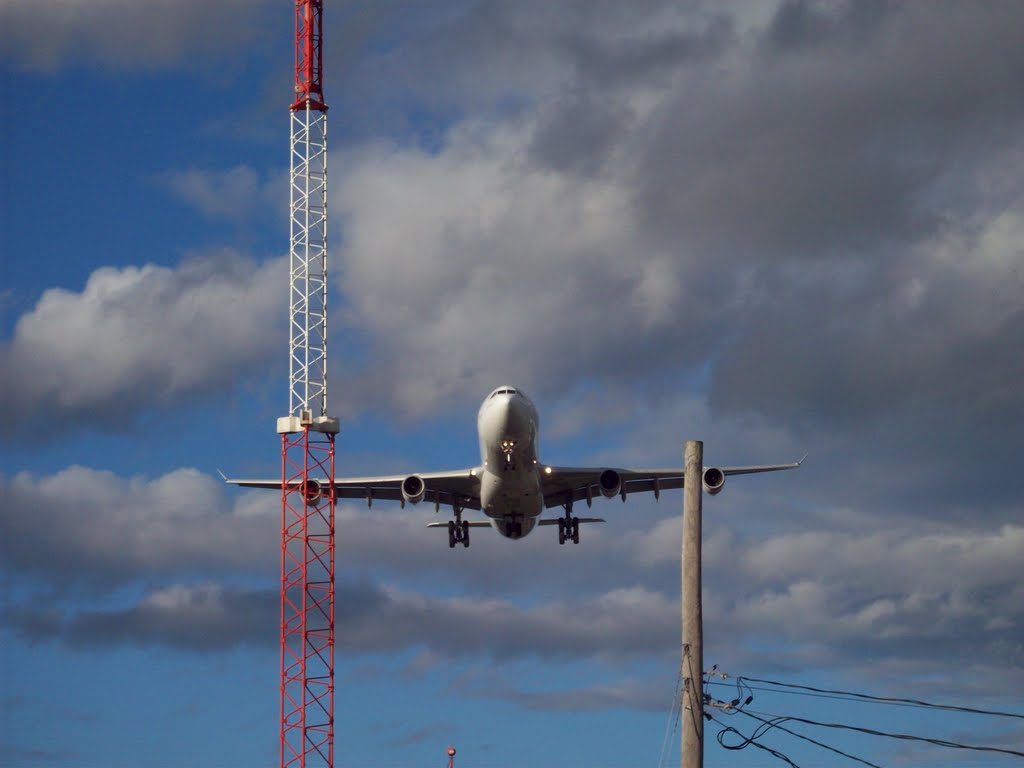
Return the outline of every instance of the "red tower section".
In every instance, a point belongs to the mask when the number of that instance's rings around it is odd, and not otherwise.
[[[282,437],[282,488],[281,607],[281,709],[280,751],[282,768],[332,768],[334,761],[334,676],[335,568],[334,493],[329,479],[334,477],[334,435],[321,433],[308,428],[296,433],[285,433]]]
[[[335,439],[339,424],[327,412],[327,110],[322,93],[322,0],[296,0],[295,99],[291,105],[290,182],[289,357],[289,414],[278,419],[277,430],[282,440],[281,637],[281,715],[280,748],[281,768],[334,768],[335,503]]]
[[[295,12],[296,17],[295,68],[295,101],[292,106],[292,110],[303,109],[309,104],[315,111],[326,111],[322,87],[322,17],[323,5],[322,0],[296,0]]]

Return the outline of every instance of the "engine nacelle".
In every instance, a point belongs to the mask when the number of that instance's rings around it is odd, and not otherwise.
[[[320,482],[314,479],[308,479],[302,489],[304,501],[308,505],[312,505],[318,503],[323,497],[322,489]]]
[[[401,485],[401,491],[403,500],[411,504],[416,504],[423,500],[426,490],[426,486],[424,480],[420,477],[416,475],[410,475],[404,479]]]
[[[621,477],[618,472],[612,469],[606,469],[599,475],[599,487],[602,494],[607,498],[612,498],[619,494],[621,490]]]
[[[721,469],[710,467],[703,470],[702,480],[704,491],[710,495],[716,495],[724,488],[725,476]]]

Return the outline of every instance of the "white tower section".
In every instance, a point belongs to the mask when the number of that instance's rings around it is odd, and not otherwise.
[[[299,432],[305,426],[324,432],[338,432],[338,422],[327,416],[327,112],[315,109],[307,102],[306,107],[291,111],[290,173],[289,356],[289,415],[278,420],[278,432]]]

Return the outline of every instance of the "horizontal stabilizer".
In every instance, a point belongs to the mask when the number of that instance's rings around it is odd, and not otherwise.
[[[579,517],[578,522],[582,524],[585,523],[603,523],[607,521],[603,518]],[[551,518],[547,519],[538,520],[537,524],[541,526],[550,526],[557,525],[561,518]]]

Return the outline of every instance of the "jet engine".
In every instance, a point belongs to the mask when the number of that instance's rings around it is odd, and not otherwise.
[[[710,495],[715,495],[721,491],[724,485],[725,479],[724,473],[718,468],[711,467],[704,469],[702,479],[704,491]]]
[[[315,504],[323,498],[322,488],[320,482],[314,479],[307,479],[303,491],[303,496],[306,504],[309,505]]]
[[[416,504],[423,500],[426,490],[425,483],[422,478],[416,475],[410,475],[404,479],[401,485],[401,491],[404,501],[412,504]]]
[[[607,498],[612,498],[619,494],[621,490],[621,478],[618,472],[612,469],[606,469],[599,475],[599,485],[601,493]]]

